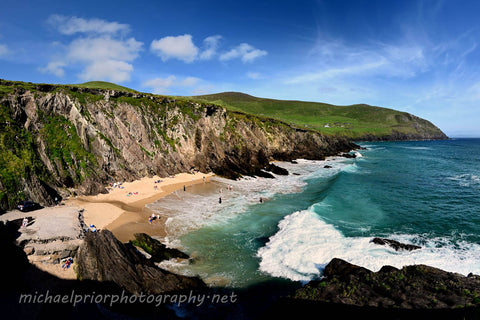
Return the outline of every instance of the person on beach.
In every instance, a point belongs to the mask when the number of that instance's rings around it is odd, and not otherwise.
[[[65,262],[62,267],[64,269],[68,269],[72,263],[73,262],[73,258],[69,257]]]
[[[92,232],[96,232],[97,230],[96,226],[92,224],[91,223],[90,228]]]
[[[220,196],[219,198],[219,204],[223,203],[222,202],[222,198]]]
[[[205,184],[206,179],[204,175],[203,177],[203,181]]]
[[[28,221],[27,217],[24,217],[23,221],[22,219],[22,223],[21,227],[26,227],[28,225]]]
[[[55,201],[55,205],[58,205],[58,199],[56,196],[54,200]]]
[[[183,189],[185,192],[186,190],[186,186],[184,184]]]
[[[263,203],[263,199],[264,198],[260,197],[259,202],[262,203]]]
[[[151,225],[152,222],[153,221],[151,215],[148,220]]]

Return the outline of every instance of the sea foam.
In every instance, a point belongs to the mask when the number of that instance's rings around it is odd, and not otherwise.
[[[346,237],[331,224],[326,222],[311,209],[296,212],[282,219],[278,225],[279,231],[269,239],[265,246],[259,249],[257,255],[260,259],[260,270],[274,276],[299,281],[307,281],[321,277],[324,267],[334,258],[339,258],[377,272],[383,265],[389,265],[399,268],[407,265],[424,264],[439,268],[447,271],[456,272],[466,275],[470,273],[480,274],[480,245],[463,241],[454,242],[450,237],[429,238],[422,235],[403,235],[392,234],[387,237],[398,241],[422,245],[422,249],[411,251],[396,251],[390,247],[380,246],[369,242],[373,237]]]

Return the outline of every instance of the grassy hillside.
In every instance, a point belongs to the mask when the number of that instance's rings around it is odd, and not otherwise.
[[[121,86],[113,83],[101,81],[89,81],[91,82],[87,82],[80,84],[73,84],[72,86],[78,87],[89,88],[98,89],[115,90],[119,91],[132,92],[134,93],[139,92],[134,90],[127,87]]]
[[[395,132],[407,135],[416,135],[419,130],[434,133],[440,130],[427,121],[403,112],[390,109],[361,104],[346,106],[339,106],[322,103],[312,102],[279,100],[260,98],[237,92],[225,92],[225,93],[197,96],[191,98],[222,105],[232,110],[271,117],[326,133],[343,135],[354,139],[369,136],[387,136]]]

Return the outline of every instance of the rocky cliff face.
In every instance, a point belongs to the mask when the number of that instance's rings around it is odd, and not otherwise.
[[[11,207],[22,198],[28,198],[46,205],[52,204],[54,196],[64,196],[70,194],[92,194],[103,192],[106,182],[127,181],[155,174],[162,176],[188,171],[193,168],[206,172],[212,171],[217,174],[232,178],[258,173],[271,160],[291,160],[297,158],[319,159],[355,148],[354,144],[342,138],[323,135],[317,132],[298,129],[280,121],[233,112],[211,104],[144,94],[49,85],[39,85],[0,81],[0,112],[1,138],[5,142],[0,151],[0,207],[4,209]]]

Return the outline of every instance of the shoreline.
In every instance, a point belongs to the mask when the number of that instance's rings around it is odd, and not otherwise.
[[[116,188],[111,188],[108,194],[100,194],[93,196],[80,196],[74,199],[69,199],[64,202],[68,206],[73,206],[84,209],[84,221],[89,226],[93,224],[98,229],[108,229],[122,242],[127,242],[133,238],[133,234],[137,232],[145,232],[145,229],[150,225],[152,230],[150,236],[163,237],[167,236],[165,229],[165,220],[162,216],[149,224],[148,219],[152,212],[146,205],[154,202],[172,193],[177,190],[197,184],[207,183],[214,174],[198,172],[194,174],[190,173],[182,173],[172,176],[164,178],[157,176],[147,177],[131,182],[120,183]]]

